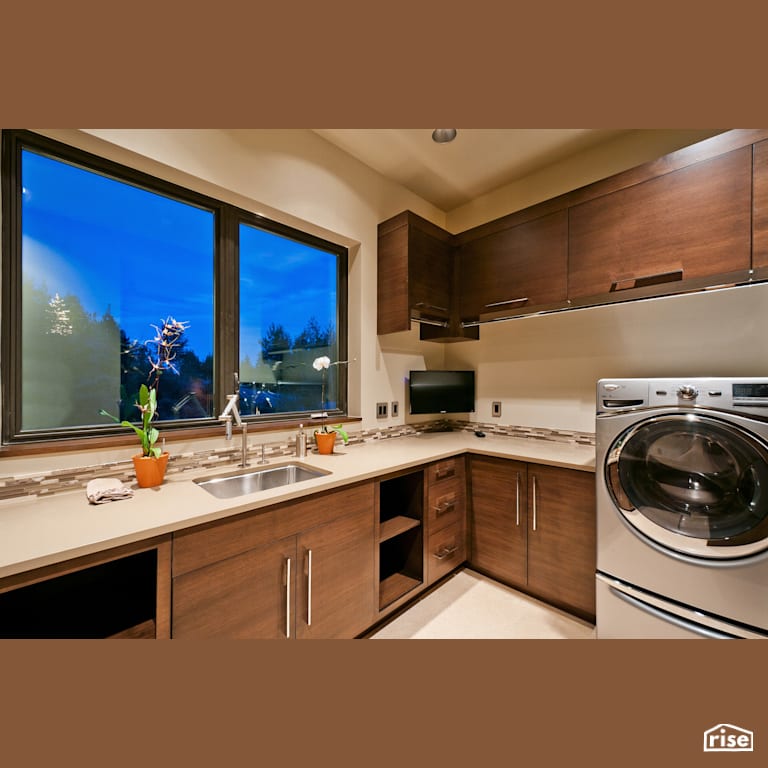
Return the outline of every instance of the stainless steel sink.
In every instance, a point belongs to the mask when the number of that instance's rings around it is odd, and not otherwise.
[[[245,470],[207,478],[200,478],[193,481],[209,493],[218,498],[230,498],[270,489],[319,477],[330,474],[330,472],[294,463],[254,470]]]

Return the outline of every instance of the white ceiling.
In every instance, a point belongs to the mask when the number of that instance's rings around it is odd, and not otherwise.
[[[383,175],[447,212],[555,162],[628,132],[627,129],[459,129],[455,141],[445,144],[436,144],[431,137],[432,129],[313,129],[316,133]]]

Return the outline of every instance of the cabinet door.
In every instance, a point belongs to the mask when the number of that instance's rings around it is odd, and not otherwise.
[[[683,168],[572,207],[569,211],[569,254],[568,299],[595,296],[650,285],[748,270],[750,265],[751,231],[751,146],[742,148]]]
[[[300,567],[297,576],[297,638],[341,639],[354,637],[374,622],[375,579],[374,552],[374,509],[372,503],[368,507],[302,534],[298,537],[298,552]]]
[[[447,233],[439,237],[416,224],[412,223],[409,229],[409,269],[410,307],[426,317],[449,318],[452,304],[453,264],[453,252],[449,243]]]
[[[753,265],[755,269],[768,267],[768,139],[754,145],[753,192]]]
[[[377,334],[385,334],[410,330],[412,314],[447,320],[451,314],[453,279],[453,262],[452,235],[409,211],[405,211],[379,224],[377,251]]]
[[[267,546],[251,550],[179,576],[173,579],[173,592],[172,637],[177,638],[206,639],[287,639],[295,634],[295,609],[296,538],[290,537]]]
[[[526,586],[526,537],[527,516],[526,493],[526,464],[508,460],[473,456],[470,461],[471,504],[470,529],[470,566],[511,585]]]
[[[593,473],[547,466],[528,464],[528,590],[551,602],[593,617],[595,612],[596,535],[595,478]]]
[[[460,250],[461,319],[473,319],[488,313],[510,313],[536,306],[563,302],[567,297],[568,225],[567,210],[562,210],[468,242]]]

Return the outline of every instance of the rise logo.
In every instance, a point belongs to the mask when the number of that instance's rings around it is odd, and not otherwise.
[[[703,748],[705,752],[754,752],[754,737],[753,732],[730,724],[721,723],[705,731]]]

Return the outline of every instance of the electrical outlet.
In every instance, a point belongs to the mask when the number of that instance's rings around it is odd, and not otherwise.
[[[391,415],[393,418],[398,416],[399,410],[399,402],[397,401],[392,401],[391,404]]]
[[[492,417],[501,417],[501,401],[492,401]]]
[[[377,418],[387,418],[387,402],[381,402],[377,404]]]

